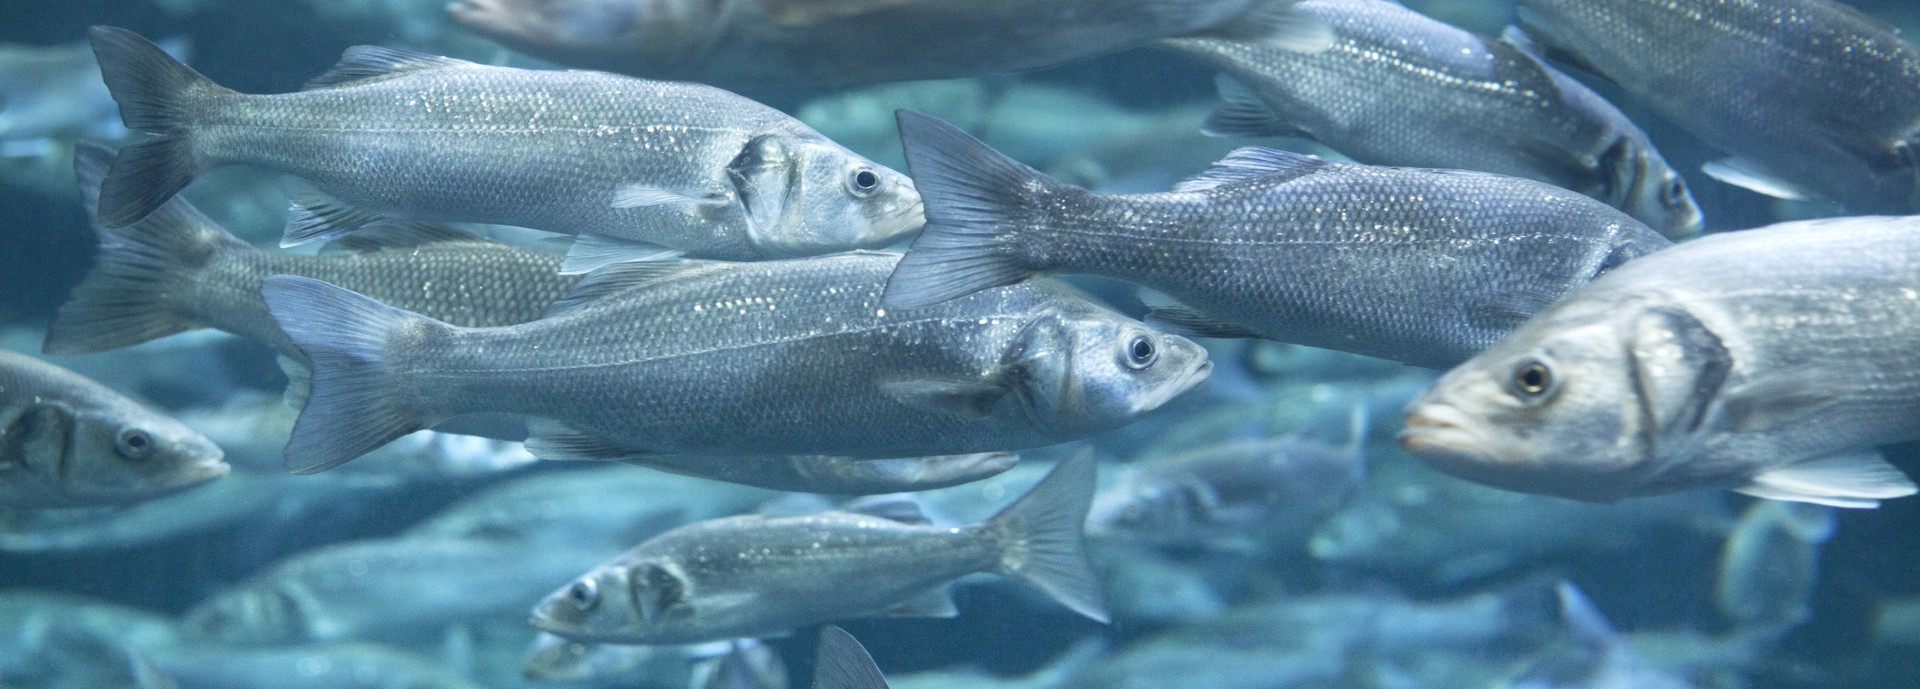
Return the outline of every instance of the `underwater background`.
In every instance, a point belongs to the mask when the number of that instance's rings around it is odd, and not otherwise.
[[[1778,634],[1748,635],[1716,588],[1730,565],[1768,568],[1725,553],[1756,499],[1713,490],[1595,505],[1478,487],[1418,465],[1393,442],[1401,408],[1436,372],[1284,344],[1207,341],[1217,367],[1210,385],[1129,426],[1092,439],[1104,471],[1226,440],[1292,436],[1334,453],[1347,445],[1351,410],[1366,409],[1365,475],[1324,506],[1267,514],[1259,528],[1219,529],[1172,541],[1093,534],[1096,566],[1105,575],[1115,623],[1101,626],[1000,579],[962,582],[956,619],[841,620],[868,648],[895,686],[1414,687],[1493,686],[1568,646],[1550,598],[1552,581],[1574,582],[1646,658],[1701,687],[1920,687],[1920,500],[1890,500],[1877,510],[1831,510],[1832,533],[1814,538],[1799,562],[1774,566],[1789,623]],[[247,414],[277,400],[284,381],[269,349],[237,338],[198,332],[115,352],[49,359],[196,422],[253,444],[222,443],[236,472],[226,483],[135,507],[60,516],[0,513],[0,601],[30,589],[87,596],[175,619],[291,557],[336,543],[391,538],[493,486],[582,467],[494,459],[512,446],[449,444],[419,448],[419,464],[298,477],[279,471],[279,444]],[[1247,141],[1202,137],[1198,126],[1216,102],[1211,68],[1168,52],[1140,49],[1020,74],[818,91],[744,90],[742,94],[796,115],[829,137],[881,163],[904,171],[892,111],[909,107],[950,120],[1015,158],[1074,183],[1115,193],[1164,189]],[[292,92],[358,43],[403,47],[487,63],[542,65],[453,26],[436,0],[12,0],[0,5],[0,45],[82,45],[89,25],[106,24],[185,43],[194,68],[243,93]],[[6,143],[0,169],[0,346],[38,356],[46,322],[93,262],[95,239],[72,181],[69,139],[60,143]],[[381,639],[487,686],[550,686],[522,679],[518,667],[532,635],[520,607]],[[1694,173],[1715,154],[1686,133],[1617,99],[1691,182],[1711,233],[1824,214],[1717,183]],[[276,177],[237,167],[208,174],[184,193],[212,218],[257,246],[276,245],[287,200]],[[925,499],[974,521],[1021,493],[1064,448],[1025,452],[1023,468],[988,480],[935,492]],[[54,686],[43,663],[17,660],[37,647],[26,614],[0,602],[0,689]],[[1489,36],[1512,22],[1512,6],[1499,0],[1406,0],[1409,8]],[[773,494],[745,496],[663,474],[658,488],[715,515],[750,509]],[[467,569],[429,564],[361,575],[424,580],[370,606],[403,608],[416,588],[460,592]],[[650,667],[607,679],[551,686],[686,686],[684,671]],[[812,630],[771,641],[798,687],[810,673]],[[1851,4],[1907,30],[1920,33],[1920,2],[1863,0]],[[1920,470],[1920,442],[1887,449],[1895,466]],[[1141,306],[1121,290],[1092,281],[1086,286],[1138,315]],[[52,74],[0,73],[0,94],[16,88]],[[1492,619],[1463,603],[1479,596],[1505,601]],[[90,686],[131,686],[132,678],[103,670]],[[1325,154],[1296,139],[1260,143]],[[47,662],[107,663],[107,654]],[[1367,600],[1365,614],[1334,601]],[[110,133],[116,110],[98,111]],[[545,592],[571,574],[530,587]],[[621,500],[603,491],[581,501]],[[101,108],[76,96],[73,109]]]

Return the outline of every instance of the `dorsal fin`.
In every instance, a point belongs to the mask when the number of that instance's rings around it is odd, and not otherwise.
[[[612,264],[598,269],[586,275],[548,309],[546,318],[567,314],[608,296],[646,285],[663,282],[698,273],[724,263],[714,261],[671,260]]]
[[[1310,173],[1326,165],[1327,161],[1317,156],[1261,147],[1244,147],[1235,150],[1202,172],[1175,185],[1172,191],[1181,192],[1201,191],[1237,182],[1274,175],[1284,175],[1289,179]]]
[[[432,244],[452,242],[490,242],[494,241],[448,225],[428,222],[404,222],[366,228],[328,242],[321,253],[326,254],[348,253],[353,254],[363,254],[398,249],[415,248]]]
[[[360,45],[347,48],[337,63],[326,72],[307,82],[303,88],[307,90],[342,86],[389,78],[405,74],[432,70],[475,65],[467,61],[401,49],[367,45]]]

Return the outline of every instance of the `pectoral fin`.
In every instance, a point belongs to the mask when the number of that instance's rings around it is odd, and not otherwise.
[[[1004,386],[981,382],[921,379],[885,383],[880,386],[882,392],[893,399],[909,405],[936,412],[974,417],[986,417],[991,415],[993,406],[1007,396],[1012,391]]]
[[[925,592],[898,604],[882,612],[881,616],[892,617],[935,618],[954,618],[960,614],[951,596],[950,587],[943,586]]]
[[[634,184],[617,189],[614,193],[610,205],[615,208],[630,208],[660,206],[684,206],[691,210],[724,207],[731,201],[723,194],[705,194],[671,190],[640,184]]]
[[[1802,201],[1815,199],[1816,195],[1795,183],[1782,179],[1753,162],[1738,157],[1709,162],[1702,166],[1702,171],[1716,180],[1764,195],[1785,200]]]

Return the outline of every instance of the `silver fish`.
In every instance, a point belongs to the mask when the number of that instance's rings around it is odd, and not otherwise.
[[[0,595],[0,677],[5,677],[10,686],[57,687],[116,686],[125,681],[130,654],[145,650],[176,645],[180,640],[173,621],[155,613],[82,596],[29,589],[12,589]]]
[[[1821,505],[1758,500],[1745,511],[1722,547],[1714,592],[1715,603],[1724,618],[1741,630],[1782,633],[1812,618],[1812,603],[1819,573],[1821,549],[1834,532],[1837,520],[1833,508]]]
[[[405,312],[319,281],[289,276],[268,277],[263,292],[281,327],[315,363],[312,394],[287,448],[288,467],[307,474],[341,464],[404,434],[462,413],[493,412],[537,417],[527,448],[544,459],[618,459],[641,455],[757,456],[815,454],[879,458],[1013,450],[1058,443],[1125,424],[1200,383],[1211,369],[1203,349],[1182,337],[1163,335],[1053,285],[1021,285],[926,310],[881,308],[880,291],[899,257],[887,254],[849,254],[811,259],[752,263],[621,264],[590,274],[540,322],[499,328],[461,329]]]
[[[1562,582],[1557,587],[1562,616],[1572,643],[1566,648],[1553,650],[1519,675],[1501,686],[1505,689],[1695,689],[1694,685],[1655,668],[1635,652],[1584,594],[1570,583]]]
[[[1389,0],[1305,0],[1295,9],[1332,25],[1337,38],[1332,49],[1314,54],[1283,50],[1256,43],[1217,39],[1171,39],[1163,44],[1221,69],[1220,91],[1225,104],[1205,123],[1209,133],[1225,136],[1294,136],[1316,140],[1364,163],[1407,167],[1468,169],[1539,180],[1594,197],[1675,239],[1699,233],[1703,216],[1684,182],[1638,126],[1591,89],[1508,43],[1488,39],[1429,18]]]
[[[1100,195],[1056,182],[934,118],[902,111],[899,122],[909,161],[927,201],[929,222],[889,282],[884,302],[890,307],[922,306],[1049,272],[1088,273],[1123,279],[1170,295],[1184,306],[1161,310],[1153,320],[1197,335],[1263,337],[1431,367],[1447,367],[1479,352],[1558,297],[1606,270],[1672,243],[1637,221],[1590,198],[1537,182],[1481,173],[1372,167],[1265,149],[1243,148],[1166,194]]]
[[[1734,157],[1710,164],[1705,171],[1723,181],[1782,198],[1822,198],[1839,203],[1856,213],[1913,213],[1920,207],[1920,49],[1901,38],[1893,27],[1846,5],[1828,0],[1770,0],[1766,2],[1730,2],[1723,0],[1520,0],[1517,9],[1521,27],[1549,56],[1566,60],[1616,83],[1663,116]]]
[[[682,643],[778,634],[800,626],[846,617],[878,614],[901,605],[919,605],[954,578],[977,572],[994,572],[1032,584],[1082,615],[1104,622],[1107,618],[1097,579],[1086,556],[1082,525],[1093,490],[1096,466],[1091,454],[1082,454],[1061,463],[1028,494],[986,522],[957,527],[903,523],[861,514],[833,511],[798,517],[742,516],[687,525],[645,542],[550,594],[533,612],[532,623],[542,630],[580,640],[621,643]]]
[[[1328,42],[1327,28],[1289,9],[1297,0],[976,0],[962,4],[928,0],[461,0],[448,6],[456,22],[519,51],[560,63],[663,79],[686,80],[729,86],[820,86],[962,77],[1039,68],[1139,46],[1157,38],[1182,35],[1227,35],[1267,41],[1301,50],[1323,49]]]
[[[1478,357],[1450,372],[1409,405],[1402,445],[1442,471],[1497,487],[1601,502],[1704,487],[1723,487],[1761,497],[1862,508],[1917,492],[1913,482],[1879,456],[1874,446],[1920,438],[1920,253],[1920,217],[1813,220],[1712,236],[1638,260],[1572,294]]]
[[[1348,444],[1339,447],[1298,437],[1265,438],[1222,442],[1177,454],[1150,457],[1124,466],[1129,472],[1118,483],[1097,493],[1089,519],[1089,529],[1097,534],[1122,536],[1166,544],[1209,545],[1252,533],[1276,535],[1296,532],[1302,539],[1318,520],[1337,508],[1364,481],[1367,422],[1365,407],[1356,407],[1350,419]]]
[[[0,508],[26,509],[126,505],[172,494],[225,476],[230,470],[217,446],[179,422],[82,376],[27,356],[0,350]]]
[[[847,495],[864,495],[909,492],[950,487],[990,477],[1012,468],[1020,460],[1017,454],[1005,452],[989,452],[976,454],[892,459],[862,459],[822,456],[724,458],[673,456],[644,457],[625,460],[630,463],[670,472],[781,491]]]
[[[199,603],[186,615],[185,630],[197,638],[235,645],[269,645],[316,641],[375,640],[392,643],[421,643],[442,638],[446,627],[479,617],[524,609],[553,586],[606,557],[607,550],[562,542],[537,544],[471,539],[390,538],[339,543],[296,554]]]
[[[849,152],[779,111],[724,91],[696,84],[648,81],[594,72],[520,70],[365,46],[349,49],[335,68],[295,94],[242,95],[213,83],[127,30],[96,26],[91,35],[105,75],[130,129],[157,135],[123,150],[102,185],[99,218],[107,228],[121,227],[143,218],[205,169],[243,163],[289,173],[312,183],[319,191],[299,194],[287,231],[290,244],[340,234],[381,220],[383,214],[421,220],[488,222],[577,234],[570,271],[669,251],[742,261],[887,246],[920,224],[918,198],[907,178]]]
[[[470,495],[402,532],[408,537],[426,539],[487,539],[535,545],[567,544],[617,550],[682,524],[742,513],[778,495],[769,491],[647,471],[625,466],[597,466],[578,470],[539,473],[496,484]]]
[[[268,275],[293,274],[330,281],[393,305],[465,326],[509,325],[535,320],[578,279],[556,274],[562,262],[559,256],[495,243],[450,227],[418,223],[365,230],[332,242],[324,255],[302,256],[264,252],[234,236],[182,198],[174,196],[141,219],[118,229],[94,225],[100,248],[95,265],[49,325],[44,349],[51,354],[80,354],[120,348],[178,332],[210,327],[259,341],[292,360],[304,358],[280,330],[260,297],[260,282]],[[111,149],[83,142],[75,148],[75,173],[89,208],[97,208],[102,180],[114,158]]]

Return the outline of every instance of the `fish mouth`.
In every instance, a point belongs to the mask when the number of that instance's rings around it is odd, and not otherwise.
[[[1158,408],[1198,386],[1209,378],[1213,365],[1210,360],[1202,359],[1179,379],[1163,389],[1163,394],[1157,396],[1144,406],[1142,412]]]
[[[1409,409],[1405,415],[1406,428],[1398,434],[1398,442],[1407,452],[1426,457],[1445,457],[1467,459],[1489,459],[1484,438],[1475,430],[1477,423],[1472,417],[1451,406],[1427,404]]]

